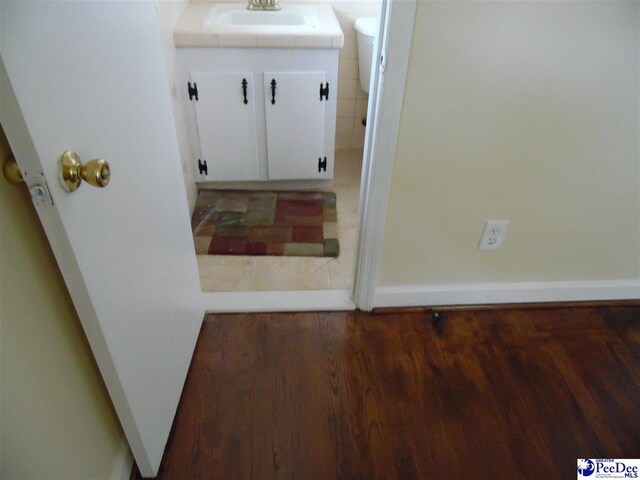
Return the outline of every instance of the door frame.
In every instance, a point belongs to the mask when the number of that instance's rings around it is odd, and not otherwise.
[[[206,313],[309,311],[328,311],[360,309],[366,311],[372,310],[383,239],[385,222],[407,75],[417,0],[382,0],[381,6],[379,31],[374,48],[374,58],[379,60],[372,63],[372,70],[361,179],[355,254],[354,276],[351,290],[270,291],[258,292],[202,292]]]
[[[356,243],[356,253],[352,294],[357,308],[371,312],[376,287],[394,163],[410,55],[417,0],[382,0],[378,38],[374,48],[374,59],[372,70],[363,162]]]

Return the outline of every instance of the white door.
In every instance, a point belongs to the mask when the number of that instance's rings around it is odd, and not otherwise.
[[[191,79],[196,85],[198,94],[197,102],[193,97],[192,102],[195,106],[198,128],[201,160],[207,162],[207,174],[201,180],[225,181],[259,180],[255,108],[253,73],[227,73],[223,74],[201,73],[191,73]]]
[[[332,157],[324,148],[324,107],[326,103],[325,97],[320,95],[321,88],[326,87],[324,72],[264,72],[264,83],[267,138],[268,176],[269,180],[282,179],[314,179],[331,178],[332,167],[324,159]]]
[[[152,476],[156,474],[170,430],[203,317],[200,288],[189,223],[189,216],[154,4],[149,2],[81,2],[0,2],[2,101],[1,120],[29,187],[48,185],[36,207],[136,460],[143,475]],[[75,150],[83,161],[102,156],[111,166],[111,182],[101,190],[83,182],[76,192],[66,193],[57,180],[57,162],[64,150]]]

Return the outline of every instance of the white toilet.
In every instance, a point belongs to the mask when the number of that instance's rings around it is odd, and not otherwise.
[[[371,75],[371,71],[374,41],[378,31],[378,19],[375,17],[362,17],[355,20],[354,27],[357,32],[357,38],[360,84],[362,89],[369,94],[369,84]]]

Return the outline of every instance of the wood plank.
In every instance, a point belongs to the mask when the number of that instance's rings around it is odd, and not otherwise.
[[[576,459],[586,456],[608,458],[636,458],[640,445],[640,309],[639,305],[532,309],[448,310],[435,323],[430,311],[383,314],[356,312],[280,314],[211,315],[206,318],[172,434],[158,478],[333,479],[414,478],[573,478]]]

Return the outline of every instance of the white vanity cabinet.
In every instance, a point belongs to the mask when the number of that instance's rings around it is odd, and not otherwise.
[[[269,180],[284,179],[305,179],[324,178],[325,166],[323,159],[326,155],[324,142],[325,104],[324,96],[319,95],[326,82],[324,72],[265,72],[264,77],[268,171]]]
[[[194,155],[193,172],[197,181],[330,180],[333,176],[335,140],[338,49],[232,48],[177,48],[185,89],[180,94],[186,103],[188,129]]]
[[[202,175],[206,177],[210,171],[217,180],[228,181],[256,180],[259,176],[258,149],[257,143],[254,77],[250,71],[240,73],[191,73],[191,81],[187,85],[187,92],[191,86],[191,95],[196,118],[198,145],[193,145],[199,149],[199,159],[201,168],[207,161],[206,176],[203,169]],[[194,99],[196,89],[198,93],[198,100]]]

